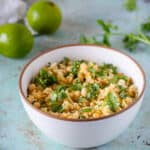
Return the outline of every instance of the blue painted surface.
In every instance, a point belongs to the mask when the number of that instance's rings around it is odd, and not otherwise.
[[[60,45],[79,42],[79,37],[80,33],[85,33],[89,36],[101,31],[95,22],[99,18],[106,20],[112,20],[116,24],[120,26],[120,29],[126,32],[135,31],[135,16],[136,16],[135,12],[131,13],[128,12],[122,8],[122,1],[120,0],[111,1],[103,0],[93,0],[95,1],[87,0],[75,0],[77,1],[69,0],[65,0],[61,1],[57,0],[57,1],[62,9],[64,18],[61,28],[54,34],[50,36],[41,36],[35,38],[35,45],[32,51],[26,58],[18,60],[9,59],[2,56],[0,56],[0,150],[73,150],[73,149],[60,145],[54,142],[49,139],[35,127],[33,123],[29,119],[21,103],[20,98],[18,92],[18,79],[20,71],[24,64],[34,56],[44,49]],[[139,49],[136,52],[132,53],[125,50],[124,49],[120,39],[112,38],[113,47],[124,51],[137,60],[141,64],[145,71],[147,79],[147,85],[145,93],[145,97],[141,109],[136,118],[127,130],[120,136],[118,138],[107,144],[97,148],[93,148],[90,150],[149,150],[150,148],[150,90],[150,46],[145,46],[141,45]],[[150,15],[150,3],[145,3],[141,0],[139,3],[138,19],[140,23]]]

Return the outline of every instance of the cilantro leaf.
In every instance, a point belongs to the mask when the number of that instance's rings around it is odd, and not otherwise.
[[[108,95],[106,97],[106,101],[108,105],[113,112],[117,112],[116,111],[120,104],[118,100],[118,98],[116,94],[112,92],[108,93]]]
[[[81,61],[77,60],[78,61],[74,61],[72,65],[71,71],[75,78],[77,75],[78,71],[80,67]]]
[[[130,34],[126,34],[123,39],[124,47],[130,50],[130,51],[134,51],[137,47],[137,45],[139,42],[137,39],[133,38],[133,34],[132,33]]]
[[[122,90],[120,93],[120,97],[122,98],[126,98],[127,96],[127,94],[126,90]]]
[[[84,108],[80,111],[85,112],[91,112],[93,110],[89,107],[85,108]]]
[[[110,41],[110,33],[108,33],[106,32],[103,36],[103,41],[104,45],[109,46],[111,46]]]
[[[60,86],[52,93],[51,97],[51,101],[54,101],[52,102],[57,101],[61,101],[65,98],[67,97],[66,90],[65,92],[66,87],[64,86]]]
[[[97,37],[95,36],[88,38],[84,35],[80,35],[80,43],[85,44],[94,44],[107,46],[111,46],[110,41],[111,30],[115,30],[119,28],[117,26],[112,24],[113,23],[107,23],[102,20],[103,19],[98,19],[100,20],[97,20],[98,25],[100,25],[103,31],[103,34],[99,35],[103,37],[102,38],[101,40],[97,40]]]
[[[53,112],[57,112],[62,113],[63,111],[63,107],[61,103],[56,102],[52,102],[51,107],[51,109]]]
[[[94,44],[103,45],[101,42],[96,39],[96,37],[94,37],[94,36],[89,38],[84,35],[80,35],[80,43],[83,44]]]
[[[76,91],[77,90],[81,90],[82,89],[82,85],[80,81],[78,80],[70,86],[71,89]]]
[[[125,0],[124,6],[126,9],[127,10],[131,12],[137,9],[137,4],[136,0]]]
[[[88,84],[86,88],[87,90],[87,99],[90,100],[97,97],[100,86],[99,88],[99,84],[95,83],[91,83],[89,84]]]
[[[147,19],[149,20],[141,24],[141,30],[144,32],[150,32],[150,17]]]
[[[113,74],[116,74],[117,72],[117,67],[112,64],[108,64],[104,63],[101,67],[102,71],[103,70],[111,69]]]
[[[140,42],[150,45],[150,37],[145,35],[142,33],[137,34],[131,33],[130,34],[126,34],[123,40],[125,48],[127,48],[132,51],[136,49],[139,42]]]
[[[110,82],[113,83],[117,84],[116,83],[121,79],[126,81],[124,82],[128,82],[129,78],[127,76],[123,75],[115,75],[111,80]]]
[[[51,85],[55,83],[57,83],[57,78],[53,75],[52,74],[50,75],[45,69],[41,69],[38,76],[36,78],[35,76],[34,83],[40,85],[45,88],[46,87]]]
[[[108,32],[106,33],[111,33],[111,29],[116,30],[118,29],[118,26],[114,25],[113,24],[109,22],[109,23],[104,22],[102,19],[98,19],[97,21],[98,25],[100,25],[102,27],[103,31]]]

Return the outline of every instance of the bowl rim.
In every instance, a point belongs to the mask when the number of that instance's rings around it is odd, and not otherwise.
[[[143,96],[146,85],[146,80],[145,73],[140,64],[134,59],[130,56],[126,54],[127,53],[121,51],[114,48],[92,44],[68,44],[66,45],[58,46],[54,48],[49,48],[41,52],[37,55],[30,59],[24,66],[19,76],[19,81],[18,83],[19,87],[19,91],[22,97],[23,97],[23,101],[27,103],[26,104],[37,112],[46,117],[55,119],[60,120],[66,121],[79,122],[97,121],[98,121],[114,117],[121,114],[122,113],[128,110],[134,106],[141,98]],[[129,59],[134,63],[136,64],[140,71],[142,75],[143,81],[142,91],[140,93],[138,97],[137,97],[135,102],[130,105],[126,108],[116,113],[109,115],[97,118],[85,119],[71,119],[63,117],[59,117],[55,115],[51,114],[48,114],[33,106],[27,99],[23,91],[22,86],[22,80],[24,73],[27,68],[33,61],[46,54],[50,52],[58,49],[71,47],[75,47],[76,46],[84,46],[89,47],[106,48],[104,49],[114,51],[116,52],[122,55],[123,55]]]

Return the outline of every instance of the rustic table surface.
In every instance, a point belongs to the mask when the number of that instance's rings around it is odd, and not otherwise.
[[[136,19],[137,14],[139,23],[143,21],[150,15],[150,4],[148,1],[140,0],[139,3],[139,9],[137,13],[134,12],[130,13],[123,9],[122,4],[123,1],[119,0],[110,1],[104,0],[75,0],[77,1],[69,0],[56,0],[62,9],[63,15],[63,20],[62,25],[58,31],[54,34],[49,36],[39,36],[35,37],[35,44],[33,49],[31,53],[26,57],[22,59],[14,60],[16,59],[10,59],[0,56],[0,150],[72,150],[72,149],[61,145],[49,139],[42,133],[38,130],[28,117],[24,109],[19,97],[18,90],[18,80],[19,74],[24,64],[26,64],[32,57],[36,55],[44,49],[51,48],[62,45],[66,44],[75,43],[79,43],[79,37],[81,33],[85,33],[89,36],[100,32],[100,29],[96,23],[97,18],[101,18],[107,21],[112,21],[116,24],[120,26],[120,30],[126,32],[135,31],[136,23]],[[140,111],[133,122],[126,131],[117,138],[111,142],[97,148],[92,148],[92,150],[150,150],[150,46],[145,46],[141,45],[136,52],[130,52],[124,49],[121,42],[121,38],[112,38],[112,46],[118,49],[127,53],[139,62],[144,69],[146,75],[147,81],[147,85],[145,93],[145,97]]]

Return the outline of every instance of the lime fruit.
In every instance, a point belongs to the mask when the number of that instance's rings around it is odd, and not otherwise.
[[[30,31],[22,24],[19,24],[16,23],[12,24],[5,24],[0,26],[0,54],[1,54],[7,57],[14,58],[19,58],[23,57],[28,54],[31,50],[34,42],[33,37]]]
[[[62,17],[60,9],[55,3],[48,1],[40,1],[33,3],[29,9],[27,13],[27,21],[30,26],[32,29],[40,34],[50,34],[56,31],[59,27],[61,23]]]

